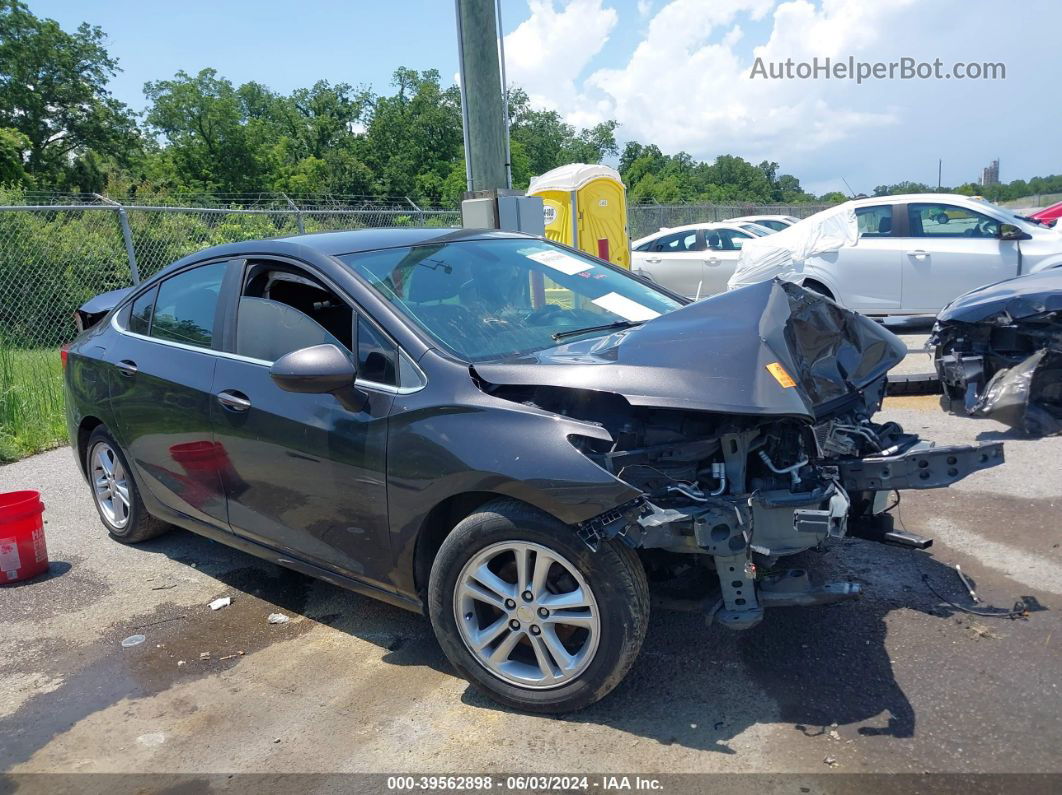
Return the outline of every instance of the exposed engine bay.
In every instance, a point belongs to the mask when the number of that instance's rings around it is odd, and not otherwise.
[[[880,408],[885,382],[883,377],[849,404],[814,424],[793,418],[756,417],[633,407],[614,394],[548,387],[528,388],[492,387],[493,394],[570,417],[601,423],[613,438],[612,444],[589,436],[572,436],[571,441],[580,451],[616,477],[640,490],[645,498],[581,527],[579,532],[592,548],[602,539],[620,536],[633,547],[651,552],[646,561],[660,570],[674,567],[679,555],[697,554],[717,576],[720,596],[715,619],[734,628],[745,628],[760,621],[764,606],[818,604],[859,596],[859,585],[842,582],[813,587],[802,570],[775,571],[778,559],[847,535],[850,520],[859,523],[859,536],[924,549],[931,541],[877,523],[893,490],[947,486],[974,471],[1003,463],[1003,443],[937,448],[893,423],[874,423],[870,417]]]
[[[971,292],[946,307],[938,317],[928,344],[935,348],[935,365],[945,393],[945,408],[970,416],[993,418],[1031,436],[1044,436],[1062,433],[1062,268],[1010,280]]]
[[[673,313],[727,311],[727,304],[759,294],[754,327],[741,334],[737,308],[724,316],[734,336],[726,351],[713,351],[716,358],[732,354],[744,361],[734,378],[714,377],[708,368],[699,382],[687,377],[668,391],[647,376],[665,377],[670,360],[650,370],[633,369],[642,350],[689,360],[689,353],[656,345],[647,332],[654,329],[665,340],[667,316],[588,347],[553,352],[547,362],[475,367],[474,377],[487,394],[602,427],[608,434],[570,435],[570,443],[608,473],[641,492],[641,497],[581,525],[577,530],[590,547],[617,536],[640,551],[650,573],[666,578],[692,566],[716,586],[709,611],[721,624],[737,629],[753,626],[762,619],[764,606],[821,604],[859,596],[859,585],[845,582],[814,586],[801,569],[777,570],[778,560],[849,534],[923,549],[932,541],[895,530],[882,518],[893,490],[945,487],[978,470],[1004,463],[1002,442],[938,448],[892,422],[873,421],[884,397],[887,371],[903,358],[906,348],[887,330],[795,285],[777,282],[728,293]],[[608,370],[594,362],[632,364],[632,370]],[[748,403],[744,410],[726,410],[740,393]],[[696,365],[712,368],[707,354]]]

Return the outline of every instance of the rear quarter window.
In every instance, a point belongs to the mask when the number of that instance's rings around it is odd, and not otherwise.
[[[157,286],[137,297],[132,303],[128,324],[129,331],[145,336],[149,334],[151,321],[157,294]]]

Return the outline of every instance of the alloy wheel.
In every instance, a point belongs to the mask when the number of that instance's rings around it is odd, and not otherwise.
[[[517,541],[505,541],[482,549],[466,563],[457,579],[453,605],[456,623],[465,646],[485,669],[506,682],[526,688],[547,689],[567,684],[582,674],[592,662],[600,638],[601,624],[597,602],[586,581],[573,564],[557,552],[539,544]]]
[[[130,516],[130,490],[128,476],[121,461],[111,446],[104,442],[99,442],[93,449],[91,457],[91,476],[94,498],[100,510],[110,525],[117,529],[122,529],[128,524]]]

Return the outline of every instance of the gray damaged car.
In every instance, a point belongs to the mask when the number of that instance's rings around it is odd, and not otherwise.
[[[983,286],[958,298],[940,311],[927,345],[934,349],[936,369],[943,388],[945,409],[970,416],[992,418],[1033,437],[1062,434],[1062,267]]]

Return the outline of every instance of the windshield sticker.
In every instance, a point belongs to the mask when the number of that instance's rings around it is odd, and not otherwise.
[[[567,254],[563,251],[552,249],[538,251],[525,255],[530,259],[534,260],[544,265],[567,275],[574,275],[589,270],[593,266],[585,261]]]
[[[621,317],[626,320],[635,322],[650,320],[660,316],[659,312],[644,306],[626,297],[614,292],[610,292],[592,301],[596,305]]]

